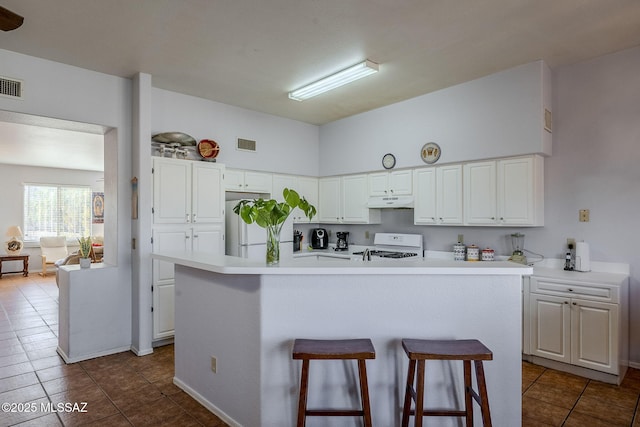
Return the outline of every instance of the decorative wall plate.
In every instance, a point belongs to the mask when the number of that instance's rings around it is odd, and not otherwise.
[[[198,143],[197,148],[198,152],[203,158],[208,159],[212,159],[216,157],[219,153],[219,145],[215,141],[207,139],[203,139]]]
[[[438,161],[441,155],[441,150],[438,144],[433,142],[429,142],[424,145],[421,150],[421,157],[424,162],[428,164],[432,164]]]

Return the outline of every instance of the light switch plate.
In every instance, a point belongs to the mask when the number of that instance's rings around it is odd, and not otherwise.
[[[582,222],[589,222],[590,218],[590,213],[589,209],[581,209],[579,212],[579,221]]]

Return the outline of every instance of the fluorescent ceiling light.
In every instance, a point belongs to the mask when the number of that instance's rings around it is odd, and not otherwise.
[[[355,65],[293,91],[288,94],[289,98],[294,100],[301,101],[305,100],[325,92],[336,88],[364,77],[377,72],[379,65],[366,59],[365,61]]]

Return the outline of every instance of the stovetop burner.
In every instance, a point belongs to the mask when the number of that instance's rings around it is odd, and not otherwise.
[[[384,258],[402,258],[413,257],[418,255],[417,253],[409,252],[399,252],[389,251],[375,250],[371,250],[370,253],[373,256],[378,256]],[[363,255],[364,251],[354,252],[353,255]]]

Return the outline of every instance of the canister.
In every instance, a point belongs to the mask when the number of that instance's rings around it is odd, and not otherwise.
[[[479,261],[480,259],[480,251],[478,246],[474,245],[471,245],[467,247],[467,261]]]
[[[453,248],[454,258],[455,261],[464,261],[466,257],[466,247],[463,243],[457,242],[459,243],[454,244]]]
[[[486,248],[482,250],[482,254],[481,257],[482,261],[493,261],[494,259],[494,250],[493,250],[489,248]]]

